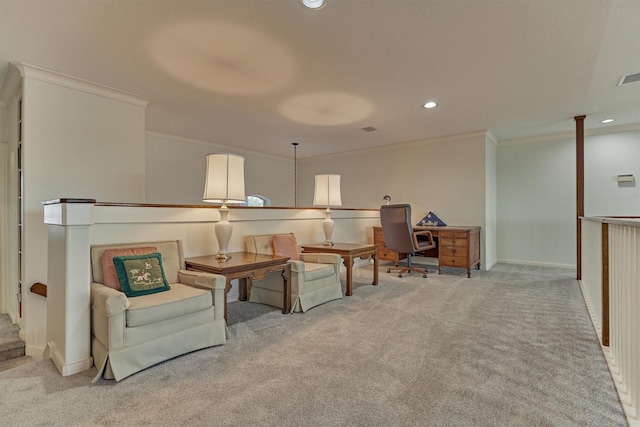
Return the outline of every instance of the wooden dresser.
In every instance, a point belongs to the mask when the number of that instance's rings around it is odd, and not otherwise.
[[[381,227],[373,227],[373,243],[378,246],[378,260],[384,260],[393,261],[395,264],[395,266],[398,266],[399,261],[406,258],[406,254],[400,254],[391,250],[387,248],[384,239],[383,233]]]
[[[430,230],[436,242],[436,253],[425,255],[438,257],[438,269],[440,274],[442,267],[466,268],[468,278],[471,274],[471,268],[475,266],[480,270],[480,226],[415,226],[413,230]],[[403,254],[399,254],[388,249],[385,244],[381,227],[373,227],[374,244],[379,247],[379,260],[389,260],[395,262],[397,267],[399,261],[407,256]]]

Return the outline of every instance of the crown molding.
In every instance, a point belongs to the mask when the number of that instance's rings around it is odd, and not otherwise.
[[[0,106],[4,107],[8,106],[12,98],[15,94],[20,84],[22,77],[22,75],[20,71],[14,64],[10,63],[7,70],[4,81],[0,90]]]
[[[496,146],[500,143],[494,133],[490,130],[487,130],[486,133],[487,140],[488,140],[495,146]]]
[[[341,153],[335,153],[318,156],[305,157],[297,161],[304,163],[309,161],[324,160],[330,160],[336,158],[340,158],[346,155],[352,155],[360,153],[364,153],[380,151],[409,149],[423,146],[433,144],[452,142],[458,142],[467,140],[471,141],[478,140],[486,141],[487,137],[491,139],[492,135],[486,130],[479,130],[466,133],[456,134],[419,140],[408,141],[367,148],[359,149]]]
[[[230,153],[241,153],[247,155],[257,155],[269,158],[291,160],[287,157],[247,149],[239,148],[231,145],[187,137],[161,132],[146,130],[144,134],[151,136],[162,138],[204,146],[218,148]]]
[[[13,62],[9,64],[7,75],[4,83],[0,92],[0,100],[5,106],[9,103],[12,96],[14,96],[20,82],[24,78],[29,78],[80,91],[107,98],[142,107],[146,107],[152,100],[140,96],[64,74],[45,69],[40,67],[18,62]]]
[[[554,141],[565,140],[575,140],[575,131],[570,131],[568,132],[557,133],[512,140],[499,141],[498,146],[505,146]],[[590,136],[628,132],[640,130],[640,123],[636,123],[634,124],[629,124],[614,126],[608,126],[585,130],[584,133],[585,137]]]

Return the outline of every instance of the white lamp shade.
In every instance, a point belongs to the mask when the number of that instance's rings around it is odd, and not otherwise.
[[[206,158],[207,161],[205,185],[203,197],[203,201],[214,203],[244,203],[246,199],[245,195],[244,174],[244,157],[232,154],[209,154]]]
[[[341,206],[340,175],[315,175],[315,189],[313,205],[316,206]]]

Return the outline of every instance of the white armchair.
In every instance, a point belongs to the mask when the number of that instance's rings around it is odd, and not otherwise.
[[[250,235],[245,238],[247,252],[267,254],[271,255],[276,254],[291,256],[291,290],[292,312],[303,312],[318,305],[343,297],[340,273],[341,258],[338,254],[313,253],[301,253],[293,234],[283,234]],[[250,281],[249,301],[266,304],[282,308],[283,294],[282,278],[280,274],[270,274],[266,279]],[[281,238],[288,239],[292,247],[288,254],[274,248],[274,236]]]
[[[220,275],[185,270],[182,241],[170,241],[100,245],[91,246],[92,281],[91,286],[91,346],[93,359],[98,371],[95,381],[102,377],[118,381],[141,370],[171,358],[190,352],[226,342],[226,325],[224,317],[225,277]],[[162,254],[162,263],[167,281],[171,290],[133,297],[128,297],[121,291],[105,285],[111,281],[103,268],[103,255],[107,249],[125,250],[129,252],[148,247]]]

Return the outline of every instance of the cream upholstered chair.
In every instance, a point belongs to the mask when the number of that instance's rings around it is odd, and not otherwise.
[[[92,268],[91,299],[91,346],[93,359],[98,371],[95,381],[102,377],[118,381],[141,370],[171,358],[190,352],[226,342],[226,325],[224,317],[225,285],[225,276],[215,274],[186,271],[181,240],[138,243],[96,245],[92,246],[90,252]],[[128,288],[124,291],[117,289],[118,277],[112,259],[117,256],[144,257],[151,252],[160,252],[165,277],[170,289],[129,298],[124,292],[132,292]]]
[[[336,254],[313,254],[301,253],[294,235],[292,233],[284,234],[248,235],[245,240],[247,252],[253,253],[285,255],[290,257],[291,271],[292,312],[303,312],[320,304],[343,297],[340,275],[340,267],[341,257]],[[266,304],[282,308],[283,296],[282,276],[277,273],[271,273],[266,279],[251,281],[249,301]]]

